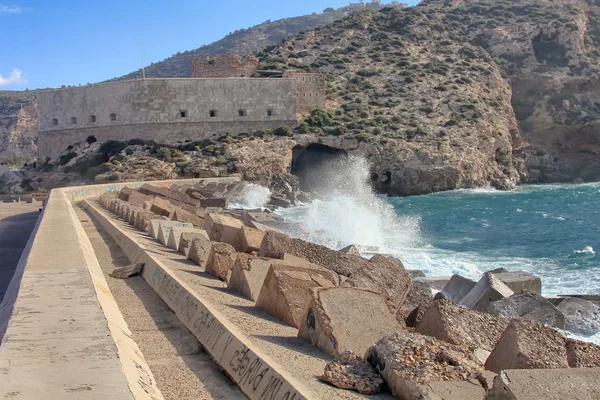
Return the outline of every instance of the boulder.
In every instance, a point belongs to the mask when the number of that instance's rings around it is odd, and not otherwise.
[[[459,305],[479,311],[486,312],[488,311],[490,303],[513,295],[513,291],[491,273],[485,273],[482,277],[462,299],[459,303]]]
[[[441,295],[446,299],[452,301],[457,304],[460,304],[461,301],[471,289],[475,286],[476,282],[467,278],[461,276],[455,273],[446,284],[441,291]]]
[[[334,272],[323,268],[315,268],[273,264],[269,269],[262,287],[256,302],[256,306],[272,315],[280,320],[298,328],[302,321],[305,303],[306,299],[309,294],[309,289],[321,287],[331,287],[335,286],[338,279]]]
[[[565,338],[557,331],[538,323],[522,320],[512,320],[504,332],[485,363],[486,369],[499,373],[502,369],[531,369],[564,368],[568,367]]]
[[[390,311],[383,296],[375,292],[354,288],[336,287],[313,289],[307,297],[298,333],[299,337],[316,346],[329,355],[336,357],[347,350],[361,354],[365,354],[369,347],[378,341],[381,337],[403,329],[403,325],[398,324],[394,315]]]
[[[242,253],[238,253],[231,276],[228,283],[228,289],[233,291],[252,301],[256,301],[263,285],[267,274],[270,267],[275,260],[263,258]]]
[[[445,399],[460,400],[483,399],[485,392],[484,388],[479,384],[478,378],[484,370],[482,364],[472,356],[468,349],[459,346],[448,344],[433,338],[410,332],[402,331],[382,338],[368,350],[365,358],[382,376],[387,385],[388,389],[396,398],[406,400],[436,400]]]
[[[227,243],[238,249],[239,247],[239,231],[244,226],[243,222],[234,218],[217,214],[211,213],[207,215],[204,224],[204,229],[208,234],[211,240],[219,242]]]
[[[193,239],[187,258],[191,261],[195,263],[204,270],[206,269],[211,251],[212,245],[214,243],[201,236]]]
[[[135,191],[133,189],[128,187],[123,187],[119,193],[118,198],[124,201],[128,201],[131,194],[131,193]]]
[[[426,276],[424,272],[420,270],[416,269],[408,269],[406,270],[413,280],[416,278],[426,278]]]
[[[171,217],[172,220],[182,222],[191,223],[195,227],[200,229],[204,226],[205,216],[203,215],[198,215],[201,213],[193,214],[182,209],[176,209]]]
[[[503,271],[501,272],[491,272],[515,293],[524,291],[533,292],[541,295],[541,278],[523,271]]]
[[[343,389],[354,390],[367,395],[380,393],[383,389],[384,381],[374,368],[359,355],[350,351],[345,351],[334,360],[327,363],[323,374],[319,379],[336,387]]]
[[[600,346],[593,343],[585,342],[569,338],[566,341],[566,348],[568,365],[572,368],[581,368],[600,367]]]
[[[349,254],[358,256],[362,256],[361,255],[358,249],[355,245],[350,245],[348,246],[343,248],[338,251],[344,254]]]
[[[538,294],[533,292],[521,292],[515,294],[510,297],[496,301],[491,303],[488,311],[492,314],[505,319],[525,319],[535,321],[545,325],[553,326],[564,330],[564,315],[550,302]]]
[[[186,233],[198,235],[206,235],[205,231],[192,227],[183,227],[173,226],[170,231],[168,240],[167,241],[167,247],[175,251],[179,251],[181,237],[183,233]]]
[[[218,278],[223,281],[228,282],[234,267],[237,256],[235,248],[227,243],[217,242],[213,242],[209,253],[206,265],[205,272]]]
[[[243,225],[239,231],[239,237],[238,241],[239,245],[239,251],[246,253],[258,252],[265,234],[266,233],[257,229],[244,226]]]
[[[564,315],[565,321],[565,329],[577,334],[584,336],[591,336],[600,332],[600,306],[584,299],[568,297],[561,300],[560,301],[557,306],[558,310]]]
[[[427,283],[412,280],[412,285],[402,305],[397,309],[396,318],[404,324],[410,324],[407,320],[414,310],[423,306],[427,308],[433,299],[432,287]],[[422,317],[422,313],[419,317],[418,312],[409,326],[415,326]]]
[[[187,258],[191,249],[193,240],[197,238],[202,238],[208,241],[210,240],[206,232],[198,229],[198,230],[187,232],[183,232],[180,238],[178,250],[181,254],[184,254]]]
[[[187,223],[183,223],[171,221],[163,220],[158,223],[158,229],[157,240],[162,244],[166,246],[168,243],[169,236],[171,231],[173,227],[189,228],[193,228],[192,224]]]
[[[507,326],[509,322],[486,313],[479,312],[459,306],[454,303],[447,300],[437,300],[432,302],[414,331],[418,333],[436,338],[455,345],[463,345],[473,349],[481,349],[487,352],[492,352]]]
[[[114,269],[109,275],[110,277],[118,279],[126,279],[132,276],[141,274],[145,264],[141,263],[139,264],[134,264],[127,266]]]
[[[401,307],[406,297],[412,286],[412,279],[406,271],[402,263],[394,257],[381,255],[374,255],[370,261],[365,263],[351,275],[348,279],[344,281],[343,286],[366,289],[381,293],[387,299],[391,309],[396,310]]]
[[[369,262],[361,257],[353,255],[344,254],[330,249],[324,246],[304,241],[300,239],[294,239],[282,233],[270,230],[266,232],[258,254],[259,256],[278,259],[282,259],[284,254],[289,254],[306,259],[310,262],[329,269],[343,276],[349,276]]]

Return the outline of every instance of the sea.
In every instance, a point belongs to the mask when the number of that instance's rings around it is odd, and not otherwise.
[[[363,158],[348,158],[327,166],[316,172],[322,179],[322,185],[314,190],[322,198],[309,204],[276,211],[287,222],[281,227],[288,234],[337,249],[353,244],[357,246],[364,256],[381,253],[394,255],[402,261],[407,269],[419,269],[429,276],[448,276],[456,273],[478,281],[483,272],[501,268],[526,271],[541,277],[543,296],[555,296],[563,294],[600,294],[600,258],[595,249],[600,250],[600,183],[587,184],[523,185],[511,191],[498,191],[491,188],[460,190],[424,195],[398,198],[375,195],[368,182],[369,166]],[[585,340],[600,342],[599,336]]]

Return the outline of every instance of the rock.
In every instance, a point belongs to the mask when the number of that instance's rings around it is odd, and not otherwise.
[[[237,254],[235,248],[227,243],[213,242],[211,247],[206,265],[205,272],[218,278],[226,282],[228,282],[234,267],[235,262],[237,258]]]
[[[487,396],[485,400],[564,400],[569,399],[576,400],[594,400],[600,398],[600,383],[598,379],[600,368],[579,368],[571,369],[504,370],[495,378],[493,387]]]
[[[321,349],[327,354],[336,357],[348,350],[364,355],[368,348],[384,336],[403,329],[403,325],[398,324],[394,315],[390,311],[386,303],[386,299],[378,293],[360,289],[340,287],[312,289],[305,304],[301,323],[299,327],[298,336]]]
[[[565,329],[577,334],[585,336],[591,336],[600,332],[600,306],[597,305],[589,301],[579,298],[573,298],[569,297],[561,300],[557,306],[558,310],[563,313],[565,320]]]
[[[228,200],[225,198],[205,198],[199,200],[200,202],[200,206],[203,208],[218,208],[227,209],[228,207]]]
[[[249,210],[243,210],[242,213],[242,218],[245,224],[251,227],[251,223],[254,222],[261,224],[273,224],[281,222],[281,218],[271,212],[255,211]]]
[[[416,400],[462,399],[467,400],[484,398],[485,391],[476,379],[483,371],[483,366],[470,353],[467,349],[439,341],[434,338],[403,331],[384,337],[368,350],[365,358],[382,376],[387,385],[390,392],[399,399]],[[448,393],[453,393],[452,397],[448,397]]]
[[[233,291],[253,301],[256,301],[263,285],[268,271],[274,260],[238,253],[231,276],[228,283],[228,289]]]
[[[374,368],[359,355],[350,351],[345,351],[334,360],[327,363],[323,374],[319,379],[341,389],[355,390],[363,394],[376,394],[381,392],[383,387],[384,381]]]
[[[396,316],[398,320],[408,325],[407,319],[414,310],[422,306],[428,306],[433,299],[432,288],[429,284],[417,281],[413,281],[410,289],[402,305],[398,308]],[[414,315],[415,320],[411,322],[411,326],[416,326],[416,325],[422,316]]]
[[[600,367],[600,346],[590,343],[568,338],[566,341],[566,348],[568,365],[572,368],[581,368]]]
[[[350,245],[338,251],[344,254],[349,254],[358,256],[362,256],[361,255],[358,249],[355,245]]]
[[[175,208],[169,201],[159,197],[156,197],[153,201],[151,208],[150,206],[150,211],[157,215],[161,216],[165,216],[169,217],[175,210]]]
[[[541,278],[523,271],[504,271],[500,272],[491,272],[515,293],[524,291],[533,292],[541,295]]]
[[[268,204],[275,207],[286,208],[292,207],[294,205],[293,201],[281,196],[277,195],[272,195]]]
[[[488,314],[475,311],[457,305],[447,300],[436,300],[429,306],[415,330],[418,333],[429,336],[435,337],[446,342],[457,345],[463,345],[472,349],[480,348],[488,352],[492,352],[509,322]]]
[[[212,242],[201,236],[193,239],[188,255],[188,259],[196,264],[203,269],[206,269],[208,261],[212,246]]]
[[[207,241],[210,240],[207,234],[204,230],[193,230],[195,231],[183,232],[181,235],[179,243],[178,251],[188,257],[190,252],[193,240],[197,238],[202,238]]]
[[[389,302],[391,308],[395,310],[401,307],[412,285],[412,280],[404,268],[403,264],[398,260],[390,256],[379,255],[375,255],[366,263],[352,274],[343,284],[343,286],[359,288],[371,290],[382,294]]]
[[[167,243],[167,247],[175,251],[179,251],[181,237],[183,233],[186,233],[198,235],[206,235],[205,231],[192,227],[182,227],[172,226]]]
[[[336,285],[337,277],[334,272],[323,268],[315,268],[292,266],[287,265],[273,264],[269,269],[263,285],[256,302],[256,306],[292,326],[298,328],[302,321],[305,303],[306,299],[309,294],[309,289],[321,287],[332,287]]]
[[[204,224],[204,229],[208,234],[211,240],[230,244],[235,248],[239,248],[239,231],[244,226],[243,222],[234,218],[217,214],[211,213],[207,215]]]
[[[170,234],[173,227],[188,228],[193,228],[192,224],[187,223],[183,223],[171,221],[163,220],[158,223],[158,234],[156,239],[163,245],[167,246]]]
[[[126,279],[132,276],[137,275],[141,273],[145,264],[141,263],[142,264],[134,264],[124,267],[114,269],[109,275],[110,276],[117,279]]]
[[[310,262],[329,269],[343,276],[349,276],[363,266],[369,261],[358,256],[343,254],[320,245],[304,241],[300,239],[293,239],[282,233],[269,230],[265,234],[263,241],[259,250],[259,256],[278,259],[282,259],[284,254],[289,254],[306,259]]]
[[[130,193],[128,200],[128,202],[132,205],[140,207],[143,207],[145,202],[149,201],[152,202],[153,198],[150,196],[145,195],[135,190]]]
[[[568,368],[567,356],[565,348],[565,338],[557,331],[534,322],[512,319],[485,363],[486,369],[499,373],[502,369],[533,369]]]
[[[512,295],[511,297],[499,300],[491,303],[489,309],[490,313],[504,319],[525,319],[535,321],[545,325],[553,326],[564,330],[564,315],[551,303],[543,297],[536,293],[530,292],[522,292]]]
[[[119,193],[118,197],[119,199],[124,201],[128,201],[131,194],[134,190],[128,187],[124,187]]]
[[[424,272],[420,270],[416,270],[406,269],[407,273],[412,277],[414,281],[415,278],[425,278],[426,276]]]
[[[239,237],[238,241],[239,245],[239,251],[246,253],[258,252],[265,234],[266,233],[262,231],[254,228],[243,226],[239,231]]]
[[[491,273],[485,273],[472,289],[463,297],[459,304],[460,305],[479,311],[487,312],[491,302],[512,296],[513,291]]]
[[[435,290],[437,290],[442,291],[445,286],[447,285],[451,278],[451,276],[431,276],[433,277],[420,278],[416,278],[414,279],[429,283]]]
[[[171,217],[172,220],[182,222],[191,223],[195,227],[201,229],[204,225],[205,219],[204,215],[194,214],[181,209],[176,209]]]
[[[469,291],[475,286],[476,282],[456,274],[454,274],[447,283],[444,287],[441,292],[445,296],[444,298],[454,302],[454,303],[459,304]]]

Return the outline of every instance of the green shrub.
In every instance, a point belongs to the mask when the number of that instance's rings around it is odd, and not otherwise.
[[[292,131],[290,127],[286,125],[281,125],[273,131],[273,134],[277,136],[291,136],[293,135]]]
[[[77,156],[78,155],[74,152],[70,152],[68,153],[60,156],[58,161],[60,165],[64,166],[65,165],[71,160]]]
[[[108,140],[110,141],[103,142],[97,152],[102,155],[108,161],[109,158],[121,152],[126,146],[124,142],[113,140]]]

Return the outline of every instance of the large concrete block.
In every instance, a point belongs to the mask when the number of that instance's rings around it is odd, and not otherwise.
[[[128,211],[129,211],[130,207],[130,205],[126,203],[124,203],[120,205],[118,212],[118,214],[121,219],[126,220]]]
[[[432,287],[427,283],[413,280],[411,287],[404,301],[401,306],[397,308],[396,316],[399,321],[413,327],[420,321],[426,309],[433,299]],[[412,313],[414,318],[410,324],[407,320]],[[417,308],[421,309],[423,313],[416,312],[416,314],[413,313]]]
[[[148,202],[152,202],[153,198],[153,197],[145,195],[138,191],[132,191],[129,196],[128,202],[132,205],[140,207],[144,208],[143,207],[145,202],[150,201]]]
[[[156,197],[153,201],[151,208],[150,206],[150,211],[157,215],[161,216],[165,216],[169,217],[175,211],[175,207],[167,200],[160,197]]]
[[[352,274],[343,284],[344,286],[365,289],[381,293],[388,301],[391,307],[395,310],[401,307],[408,293],[412,286],[412,279],[405,269],[402,263],[394,257],[381,255],[375,255]]]
[[[566,342],[564,337],[557,331],[537,323],[523,320],[512,320],[506,329],[485,363],[486,369],[499,373],[502,369],[531,369],[568,368],[567,356],[565,348]]]
[[[508,325],[507,321],[486,313],[479,312],[459,306],[447,300],[437,300],[432,302],[414,331],[421,334],[434,337],[449,343],[457,345],[463,345],[473,349],[479,348],[487,352],[491,352],[494,348]]]
[[[354,273],[363,266],[370,262],[358,256],[344,254],[330,249],[324,246],[304,241],[300,239],[294,239],[282,233],[269,230],[265,234],[261,247],[259,251],[259,256],[280,259],[282,259],[284,254],[289,254],[306,259],[310,262],[329,269],[343,276],[349,276]]]
[[[225,198],[205,198],[199,200],[201,209],[202,208],[218,208],[227,209],[228,207],[228,200]]]
[[[167,245],[170,233],[173,227],[192,228],[194,227],[188,223],[183,223],[171,221],[161,220],[158,225],[158,231],[157,240],[162,244],[166,246]]]
[[[600,333],[600,306],[594,303],[581,298],[575,298],[569,297],[561,300],[560,301],[557,306],[558,310],[563,313],[565,320],[565,329],[577,334],[585,336],[591,336]]]
[[[118,197],[117,193],[113,192],[105,192],[107,193],[103,193],[99,198],[99,204],[105,208],[109,208],[109,202],[114,199],[119,198]]]
[[[362,256],[361,255],[358,249],[355,245],[350,245],[348,246],[343,248],[338,251],[344,254],[349,254],[358,256]]]
[[[192,261],[198,265],[201,269],[205,270],[209,259],[213,242],[203,237],[197,237],[192,240],[192,244],[189,251],[188,256],[188,260]]]
[[[469,350],[462,347],[448,344],[433,338],[405,331],[401,331],[382,338],[367,351],[366,359],[383,377],[391,393],[399,399],[408,400],[481,400],[485,395],[485,390],[479,383],[477,379],[483,371],[483,367],[479,361],[473,358]]]
[[[243,253],[239,253],[228,283],[228,289],[233,291],[253,301],[257,300],[269,269],[273,262],[279,262],[279,260],[268,259],[249,255]]]
[[[535,321],[545,325],[553,326],[564,330],[564,315],[550,302],[538,294],[533,292],[519,292],[507,298],[496,301],[491,303],[489,309],[490,313],[504,319],[523,319]]]
[[[524,271],[508,271],[504,272],[492,273],[514,292],[517,293],[524,291],[533,292],[541,295],[541,290],[542,286],[540,277],[528,273]]]
[[[150,228],[149,226],[152,219],[156,218],[156,217],[152,212],[144,210],[136,214],[135,217],[134,227],[139,230],[147,232]]]
[[[491,273],[485,273],[477,283],[462,299],[459,304],[461,305],[478,311],[487,312],[489,308],[490,303],[513,295],[513,291]]]
[[[383,296],[374,292],[355,288],[334,287],[328,288],[313,289],[307,297],[302,320],[299,327],[298,336],[311,343],[335,358],[345,351],[352,351],[359,354],[365,354],[369,347],[374,344],[382,337],[405,328],[396,322],[395,315],[391,313]]]
[[[441,292],[444,297],[445,298],[459,305],[461,301],[471,289],[475,286],[476,282],[456,274],[454,274],[447,283],[444,287]]]
[[[191,232],[183,232],[181,235],[179,244],[178,251],[188,257],[191,249],[193,240],[197,238],[202,238],[208,241],[210,240],[207,234],[204,230],[198,230]]]
[[[568,338],[566,341],[567,360],[570,368],[581,368],[600,367],[600,346],[593,343],[585,342],[576,339]]]
[[[119,193],[118,198],[124,201],[128,201],[131,194],[134,190],[133,189],[128,187],[123,187]]]
[[[207,215],[204,224],[204,229],[208,234],[212,241],[227,243],[238,249],[239,247],[239,230],[244,226],[243,222],[234,218],[217,214],[211,213]]]
[[[178,251],[179,249],[181,237],[183,233],[187,233],[199,235],[206,234],[204,231],[193,227],[183,227],[173,226],[170,231],[168,240],[167,241],[167,247],[174,250]]]
[[[246,253],[258,252],[265,234],[266,233],[257,229],[243,226],[239,231],[239,237],[238,241],[239,245],[239,251]]]
[[[593,400],[600,399],[600,368],[578,368],[576,369],[534,369],[522,370],[518,369],[502,371],[496,378],[493,386],[485,399],[490,400],[587,400]]]
[[[270,267],[256,302],[256,306],[288,324],[298,328],[302,320],[305,303],[306,299],[309,294],[309,289],[321,287],[335,287],[337,279],[334,272],[323,268],[313,268],[274,264]]]
[[[182,222],[191,223],[195,227],[201,229],[203,228],[205,219],[203,215],[193,214],[182,209],[176,209],[171,217],[172,220]]]
[[[131,226],[135,226],[135,222],[137,214],[140,212],[144,212],[144,211],[141,207],[135,206],[130,206],[130,207],[129,211],[127,215],[127,219],[126,219]]]
[[[245,224],[252,227],[252,223],[255,222],[263,225],[267,224],[275,224],[281,221],[281,217],[279,217],[275,214],[268,212],[249,210],[243,210],[242,213],[242,218]]]
[[[205,272],[218,278],[226,282],[228,282],[234,267],[237,257],[237,253],[234,247],[227,243],[217,242],[213,242],[212,246],[210,250],[205,270]]]

